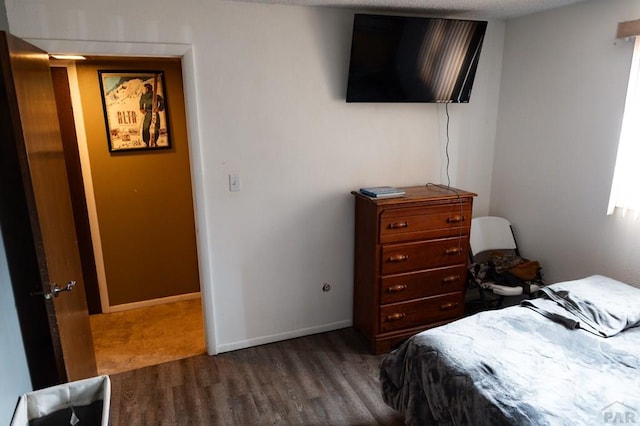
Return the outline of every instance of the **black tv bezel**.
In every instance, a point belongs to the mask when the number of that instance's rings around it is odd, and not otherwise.
[[[346,102],[351,103],[466,103],[470,101],[471,93],[475,79],[480,55],[484,42],[488,21],[479,20],[412,16],[357,13],[354,14],[347,85]],[[452,91],[460,96],[454,96],[450,99],[438,99],[422,97],[415,98],[408,96],[393,97],[388,95],[382,96],[364,96],[357,92],[359,82],[354,75],[354,58],[358,54],[353,52],[357,47],[355,41],[356,34],[359,29],[357,25],[361,19],[380,20],[389,22],[406,21],[419,22],[426,26],[434,21],[456,21],[473,22],[478,25],[470,44],[476,46],[476,53],[471,56],[467,55],[463,66],[464,74],[468,75],[466,82],[457,78],[457,87]],[[457,75],[463,75],[463,71]]]

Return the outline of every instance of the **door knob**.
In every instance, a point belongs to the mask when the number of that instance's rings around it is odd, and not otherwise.
[[[66,291],[70,291],[74,288],[76,284],[76,280],[72,280],[67,283],[65,287],[62,288],[58,287],[58,285],[54,283],[52,290],[53,297],[58,297],[59,293]]]
[[[55,282],[51,286],[51,292],[40,291],[36,292],[31,292],[31,296],[39,295],[43,295],[45,299],[49,300],[55,297],[58,297],[61,292],[66,292],[70,291],[74,288],[77,283],[75,280],[70,280],[63,288],[59,287]]]

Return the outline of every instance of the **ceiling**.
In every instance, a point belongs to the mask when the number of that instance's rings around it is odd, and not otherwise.
[[[276,3],[309,6],[326,6],[350,8],[365,11],[419,13],[434,16],[481,19],[505,19],[518,17],[546,10],[586,1],[587,0],[238,0],[242,1],[251,1],[261,3]]]

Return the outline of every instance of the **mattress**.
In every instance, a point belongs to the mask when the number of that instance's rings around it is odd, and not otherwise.
[[[591,276],[583,279],[551,285],[545,288],[541,298],[526,301],[521,305],[477,314],[415,335],[383,359],[380,368],[382,395],[386,403],[404,414],[407,425],[574,425],[640,422],[640,298],[640,289],[602,276]]]

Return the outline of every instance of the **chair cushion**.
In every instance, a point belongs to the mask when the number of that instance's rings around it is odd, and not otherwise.
[[[490,284],[488,288],[495,294],[502,296],[518,296],[523,294],[523,287],[517,286],[518,287],[500,285],[498,284]],[[534,284],[530,284],[530,294],[535,293],[541,289],[541,286]]]
[[[507,286],[496,284],[490,284],[488,287],[493,293],[502,296],[517,296],[523,294],[523,287],[517,286],[515,287],[511,286]]]

